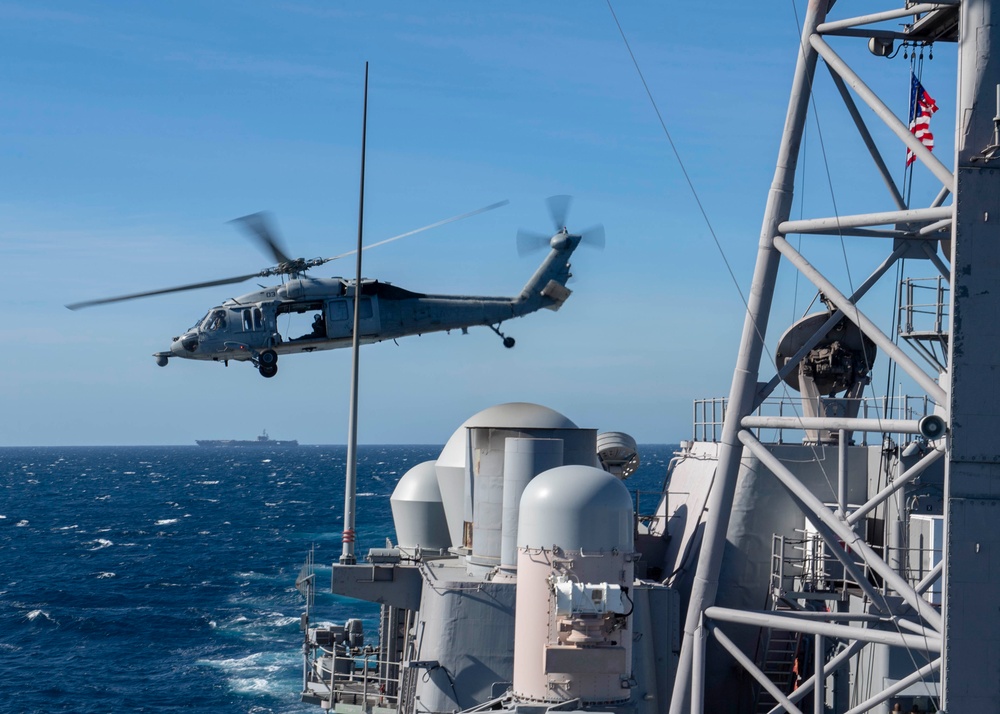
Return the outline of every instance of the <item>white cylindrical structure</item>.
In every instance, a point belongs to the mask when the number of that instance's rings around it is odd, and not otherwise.
[[[427,461],[414,466],[401,477],[390,499],[398,546],[404,550],[424,549],[429,550],[440,550],[449,548],[451,543],[434,461]]]
[[[533,403],[515,402],[492,406],[479,412],[468,419],[453,433],[438,457],[436,468],[450,534],[454,547],[463,546],[466,522],[471,524],[471,519],[466,519],[466,505],[471,507],[472,493],[467,493],[467,470],[472,468],[475,457],[475,446],[470,444],[469,429],[477,427],[487,427],[494,430],[506,430],[508,436],[555,437],[567,430],[578,430],[576,424],[555,410]],[[596,457],[594,443],[596,436],[592,430],[582,430],[591,434],[589,452],[586,446],[577,453],[564,450],[566,463],[578,463],[595,464]],[[502,438],[498,447],[501,453],[504,447]]]
[[[523,489],[518,528],[518,584],[516,606],[513,692],[517,700],[552,704],[577,698],[585,705],[617,705],[630,699],[632,636],[630,590],[633,584],[634,518],[631,496],[622,482],[597,467],[564,466],[541,473]]]
[[[517,569],[517,534],[520,499],[525,488],[534,477],[543,472],[563,465],[563,441],[559,439],[506,438],[504,454],[501,550],[501,567],[507,570]]]
[[[466,421],[452,436],[442,451],[435,465],[453,546],[465,553],[470,570],[491,569],[501,564],[503,493],[503,469],[506,438],[538,438],[559,439],[563,441],[563,463],[597,466],[596,430],[579,428],[565,416],[543,406],[527,403],[510,403],[495,406],[483,411]]]

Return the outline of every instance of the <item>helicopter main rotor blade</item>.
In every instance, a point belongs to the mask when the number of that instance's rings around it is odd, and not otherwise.
[[[364,246],[361,250],[366,250],[392,242],[436,227],[467,218],[507,205],[510,201],[504,200],[478,209],[442,220],[392,237],[381,241]],[[353,250],[328,258],[322,259],[322,263],[328,262],[356,254],[357,250]]]
[[[254,273],[241,276],[174,287],[95,300],[79,302],[66,305],[67,309],[74,310],[100,305],[159,295],[243,282],[259,275],[259,273]]]
[[[572,196],[564,195],[550,196],[546,201],[556,232],[558,232],[567,226],[567,218],[569,209],[572,202]]]
[[[281,264],[293,261],[287,254],[281,241],[273,227],[268,212],[258,212],[234,219],[229,222],[243,229],[246,234],[258,241],[267,252],[274,257],[276,263]]]
[[[550,236],[543,233],[523,229],[519,229],[517,235],[517,247],[518,255],[522,257],[526,255],[540,251],[550,244],[551,240]]]

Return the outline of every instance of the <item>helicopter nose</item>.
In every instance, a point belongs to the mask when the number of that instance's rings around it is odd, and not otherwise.
[[[197,333],[189,332],[174,340],[170,348],[171,352],[176,355],[181,357],[185,357],[197,350],[198,346],[198,338]]]

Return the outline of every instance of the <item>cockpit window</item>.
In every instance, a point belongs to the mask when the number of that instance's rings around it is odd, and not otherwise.
[[[210,317],[212,313],[211,310],[208,314],[196,321],[188,331],[197,331],[199,327],[203,326],[208,324],[209,317]]]
[[[209,313],[203,321],[201,326],[203,330],[211,331],[215,331],[226,328],[226,311],[221,308],[216,308],[209,312]]]

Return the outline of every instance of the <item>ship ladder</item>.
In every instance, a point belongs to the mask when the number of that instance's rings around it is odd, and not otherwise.
[[[761,670],[782,692],[791,693],[796,687],[798,678],[801,673],[796,671],[796,656],[800,646],[801,637],[800,633],[777,629],[764,631],[766,641],[763,658],[760,664]],[[758,685],[755,712],[759,714],[767,714],[777,703],[775,699]],[[793,609],[780,603],[774,610],[785,611]]]
[[[386,706],[386,699],[390,705],[399,692],[403,657],[410,623],[410,611],[406,609],[383,605],[379,625],[380,659],[379,665],[380,687],[379,706]]]

